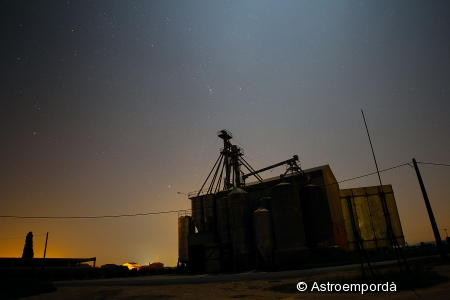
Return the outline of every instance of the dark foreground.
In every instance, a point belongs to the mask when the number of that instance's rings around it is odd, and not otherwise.
[[[300,292],[295,288],[299,281],[325,281],[329,278],[343,277],[359,273],[359,270],[345,270],[313,275],[303,275],[296,278],[280,278],[272,280],[265,279],[207,283],[152,285],[126,286],[59,286],[56,292],[34,296],[26,299],[35,300],[40,299],[44,300],[69,299],[232,299],[236,298],[257,299],[361,299],[377,299],[381,298],[385,300],[418,298],[427,299],[447,299],[450,291],[450,280],[430,288],[411,290],[405,290],[393,292],[366,292],[362,294],[358,292],[324,292],[312,291]],[[439,274],[450,277],[450,265],[442,265],[434,268]]]

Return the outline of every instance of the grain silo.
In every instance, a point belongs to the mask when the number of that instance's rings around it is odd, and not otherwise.
[[[203,196],[203,209],[204,223],[203,223],[205,231],[214,230],[216,229],[216,196],[213,194],[207,194]]]
[[[192,224],[191,217],[186,215],[180,215],[178,219],[178,233],[179,255],[179,263],[183,263],[184,264],[188,263],[189,259],[189,242],[188,244],[189,235],[192,231]]]
[[[273,253],[275,249],[275,242],[273,226],[272,216],[271,212],[265,208],[261,207],[256,210],[253,214],[253,224],[255,240],[256,254],[256,267],[259,269],[269,269],[274,266],[273,259]]]
[[[196,196],[191,198],[190,197],[191,202],[192,214],[192,221],[198,232],[203,232],[204,226],[204,215],[203,200],[203,196]]]
[[[232,242],[234,267],[236,271],[244,271],[251,270],[254,265],[254,248],[253,235],[252,212],[248,193],[240,188],[235,188],[227,195],[230,224],[230,229]]]

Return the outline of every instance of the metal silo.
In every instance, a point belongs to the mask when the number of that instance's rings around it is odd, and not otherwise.
[[[268,210],[271,210],[271,198],[269,197],[263,197],[258,200],[258,208],[264,208]]]
[[[204,230],[204,216],[203,201],[203,197],[201,196],[191,197],[192,216],[192,220],[198,232],[203,232]]]
[[[255,239],[255,245],[258,253],[260,257],[258,259],[258,265],[260,264],[264,267],[270,267],[272,264],[272,254],[275,249],[275,243],[273,230],[272,215],[270,211],[264,208],[258,208],[253,214],[253,223]]]
[[[219,240],[221,244],[222,270],[224,272],[228,272],[233,270],[233,252],[231,243],[230,226],[227,197],[221,197],[219,196],[216,201],[217,223],[217,231]]]
[[[230,221],[230,226],[233,249],[233,256],[235,271],[240,271],[249,270],[254,261],[251,257],[253,252],[253,238],[252,219],[249,196],[247,192],[239,188],[236,188],[231,192],[227,196]]]
[[[208,194],[203,196],[203,200],[204,220],[204,229],[205,231],[214,230],[216,225],[216,198],[214,194]]]
[[[217,219],[218,234],[219,238],[222,243],[227,243],[231,242],[230,233],[230,226],[229,217],[228,206],[227,197],[220,197],[222,198],[218,198],[216,203]]]
[[[307,246],[311,248],[330,247],[335,246],[334,236],[332,226],[332,222],[327,198],[324,189],[318,186],[309,183],[308,185],[300,189],[299,191],[303,216],[305,223],[306,238]]]
[[[189,244],[189,236],[191,228],[191,217],[189,216],[182,216],[178,218],[178,231],[179,251],[179,255],[178,262],[184,263],[188,262]]]
[[[309,250],[306,246],[306,242],[303,219],[298,191],[294,185],[289,183],[281,183],[270,189],[272,212],[276,245],[275,258],[275,264],[278,269],[293,269],[301,266],[305,259],[309,257]]]

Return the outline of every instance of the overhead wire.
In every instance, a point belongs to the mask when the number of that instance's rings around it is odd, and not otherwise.
[[[439,166],[445,166],[450,167],[450,166],[449,164],[437,163],[420,162],[418,162],[416,163],[421,164],[425,164]]]
[[[27,219],[95,219],[108,218],[131,217],[142,216],[153,215],[166,214],[173,213],[177,213],[188,210],[186,209],[182,210],[173,210],[169,211],[151,212],[146,213],[128,214],[113,215],[93,216],[18,216],[12,215],[0,216],[0,218],[6,218]]]
[[[344,180],[338,182],[336,183],[341,183],[357,179],[373,175],[378,174],[378,172],[373,172],[368,174],[360,176],[359,176]],[[394,169],[404,166],[409,165],[409,163],[406,163],[393,167],[382,170],[379,171],[379,173]],[[329,185],[333,185],[334,183],[332,184],[327,184]]]
[[[7,215],[0,215],[0,218],[30,219],[101,219],[110,218],[133,217],[155,215],[175,213],[185,212],[192,209],[181,209],[179,210],[173,210],[156,212],[152,212],[131,214],[106,215],[98,216],[29,216]],[[337,184],[366,177],[377,174],[377,172],[374,172],[367,174],[347,179],[334,183],[326,184],[325,186]],[[405,163],[396,166],[381,170],[378,172],[384,172],[405,166],[410,164],[409,163]],[[425,164],[450,166],[445,164],[427,163],[423,163]]]
[[[11,240],[18,239],[22,239],[25,237],[17,237],[13,238],[6,238],[0,239],[1,240]],[[46,234],[37,234],[39,235],[33,234],[33,237],[46,236]]]

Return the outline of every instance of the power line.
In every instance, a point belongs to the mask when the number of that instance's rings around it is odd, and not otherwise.
[[[24,239],[24,237],[17,237],[13,238],[6,238],[0,239],[1,240],[9,240],[20,239]],[[44,236],[47,234],[41,234],[37,235],[33,234],[33,238],[35,237]]]
[[[374,172],[369,174],[368,174],[352,178],[344,180],[343,180],[336,183],[341,183],[357,179],[373,175],[378,174],[378,172]],[[394,169],[404,166],[409,165],[409,163],[404,163],[406,164],[403,164],[393,167],[378,171],[381,172],[379,173]]]
[[[450,167],[450,165],[448,164],[436,163],[420,162],[416,162],[419,164],[426,164],[438,166],[445,166]]]
[[[22,216],[8,215],[0,216],[0,218],[5,218],[26,219],[100,219],[109,218],[132,217],[143,216],[165,214],[176,213],[180,213],[191,210],[189,209],[183,209],[181,210],[174,210],[168,211],[154,212],[131,214],[108,215],[98,216]],[[330,185],[341,183],[365,177],[377,174],[377,172],[373,172],[368,174],[359,176],[344,180],[334,183],[325,185],[325,186]],[[399,165],[382,170],[379,171],[380,173],[402,167],[403,166],[409,165],[409,163],[405,163],[400,165]],[[441,166],[441,165],[446,166],[450,166],[445,164],[427,163],[421,163],[423,164],[427,164]]]
[[[0,218],[6,218],[27,219],[94,219],[109,218],[130,217],[142,216],[153,215],[165,214],[176,213],[181,212],[186,210],[172,210],[172,211],[150,212],[146,213],[128,214],[113,215],[93,216],[16,216],[12,215],[0,216]]]

